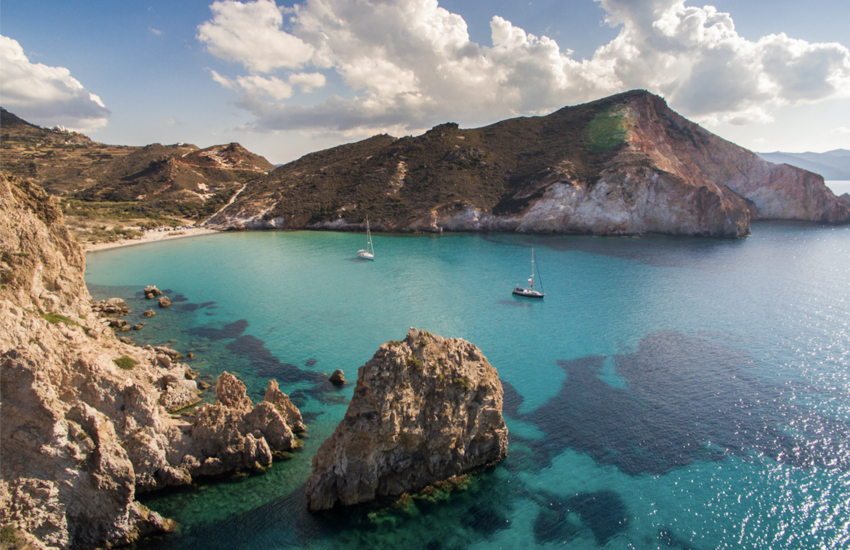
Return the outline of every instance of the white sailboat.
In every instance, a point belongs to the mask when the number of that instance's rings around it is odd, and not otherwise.
[[[359,250],[357,254],[361,258],[368,260],[374,260],[374,252],[368,218],[366,219],[367,233],[367,245],[365,249]]]
[[[534,275],[535,271],[534,250],[532,247],[531,269],[531,276],[528,280],[530,288],[526,288],[519,285],[513,290],[512,294],[524,297],[533,298],[539,298],[541,299],[546,295],[542,292],[534,290]],[[542,288],[542,279],[541,281],[541,290]],[[538,273],[539,275],[539,268]]]

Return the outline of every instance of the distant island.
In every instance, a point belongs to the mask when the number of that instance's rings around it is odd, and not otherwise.
[[[800,153],[775,152],[771,153],[757,153],[762,159],[775,164],[786,164],[816,173],[823,176],[825,180],[841,180],[850,181],[850,151],[842,148],[822,153],[814,153],[810,152]]]

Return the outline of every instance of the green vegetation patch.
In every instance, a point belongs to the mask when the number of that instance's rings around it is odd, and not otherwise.
[[[62,323],[73,326],[82,326],[77,323],[71,319],[66,316],[60,314],[50,313],[43,313],[39,315],[42,318],[53,324]]]
[[[586,127],[583,134],[583,144],[590,151],[594,153],[604,153],[625,142],[629,130],[628,107],[621,105],[614,105],[599,113]]]
[[[17,529],[11,525],[4,525],[0,531],[0,542],[12,544],[19,542],[18,533]]]
[[[416,357],[411,355],[407,357],[406,362],[407,366],[415,371],[420,372],[423,370],[423,363]]]
[[[465,391],[469,391],[472,386],[470,379],[466,376],[460,376],[462,377],[457,377],[453,379],[453,384],[459,385],[463,387]]]
[[[136,361],[128,356],[123,356],[114,360],[115,364],[120,368],[124,370],[129,370],[133,369],[136,365]]]

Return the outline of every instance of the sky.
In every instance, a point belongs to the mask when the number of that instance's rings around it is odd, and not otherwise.
[[[419,134],[440,123],[453,121],[464,127],[478,127],[516,116],[537,116],[632,89],[646,89],[665,98],[671,108],[722,137],[754,151],[819,152],[850,147],[850,3],[846,0],[773,1],[755,0],[387,0],[220,1],[4,0],[0,14],[0,105],[31,123],[79,130],[97,141],[119,145],[187,142],[203,147],[235,141],[275,163],[286,163],[307,153],[383,133],[399,137]]]

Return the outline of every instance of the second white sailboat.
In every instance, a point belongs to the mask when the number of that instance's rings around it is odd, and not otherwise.
[[[360,249],[357,254],[360,258],[368,260],[374,260],[374,252],[368,218],[366,219],[367,239],[367,245],[365,249]]]

